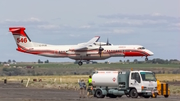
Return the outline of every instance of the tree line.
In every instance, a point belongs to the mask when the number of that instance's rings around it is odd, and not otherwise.
[[[134,63],[139,64],[146,63],[159,64],[168,64],[175,63],[180,64],[180,61],[176,59],[169,59],[171,60],[166,59],[166,60],[158,58],[156,58],[151,60],[145,61],[138,61],[137,59],[133,59],[135,60],[131,62],[130,61],[128,58],[126,61],[124,60],[125,61],[119,60],[120,63]]]

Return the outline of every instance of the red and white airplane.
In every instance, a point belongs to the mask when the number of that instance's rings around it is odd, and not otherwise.
[[[143,57],[143,56],[147,57],[145,58],[146,62],[148,60],[147,56],[151,56],[154,54],[149,50],[144,48],[143,46],[139,45],[113,45],[108,42],[108,40],[107,39],[107,43],[103,42],[98,42],[100,36],[96,36],[87,42],[83,43],[80,43],[76,45],[51,45],[49,44],[32,42],[28,36],[25,32],[25,28],[23,27],[10,27],[9,30],[13,35],[17,45],[17,49],[16,50],[21,52],[38,55],[50,57],[64,58],[67,57],[79,61],[78,64],[81,65],[83,64],[83,60],[89,61],[92,60],[103,60],[112,57],[130,57],[139,56]]]

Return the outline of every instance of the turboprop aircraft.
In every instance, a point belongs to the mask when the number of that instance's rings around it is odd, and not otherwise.
[[[85,61],[96,60],[102,60],[107,59],[111,57],[128,57],[141,56],[141,57],[145,56],[146,57],[145,60],[146,62],[148,60],[147,56],[151,56],[154,54],[149,50],[144,48],[143,46],[139,45],[116,45],[110,44],[108,40],[106,41],[108,42],[98,42],[98,41],[100,38],[100,36],[96,36],[87,42],[83,43],[80,43],[76,45],[51,45],[49,44],[32,42],[31,40],[25,32],[25,28],[23,27],[10,27],[9,30],[13,34],[15,41],[17,45],[17,49],[15,50],[22,52],[37,55],[45,56],[49,57],[62,58],[69,57],[67,58],[73,59],[78,61],[78,65],[82,66],[84,59]]]

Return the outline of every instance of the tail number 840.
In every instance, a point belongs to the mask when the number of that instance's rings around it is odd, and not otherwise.
[[[27,38],[17,38],[17,43],[23,42],[21,43],[27,43]]]

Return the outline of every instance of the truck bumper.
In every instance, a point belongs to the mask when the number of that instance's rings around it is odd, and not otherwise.
[[[145,96],[150,96],[154,94],[154,93],[158,93],[158,91],[156,90],[148,91],[150,90],[144,90],[146,91],[142,91],[142,94]]]

